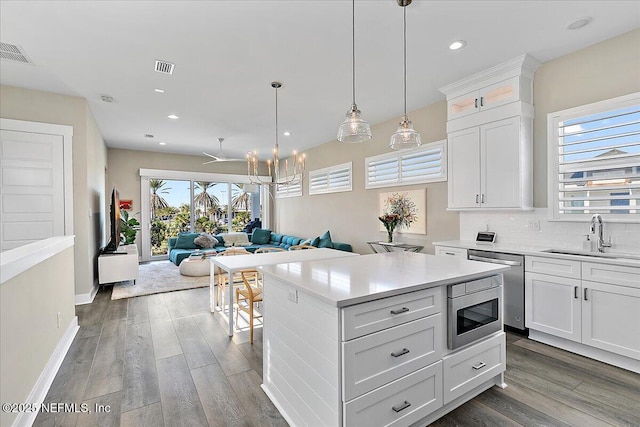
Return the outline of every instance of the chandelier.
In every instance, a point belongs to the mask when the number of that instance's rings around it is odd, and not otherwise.
[[[392,150],[401,150],[420,147],[421,145],[421,141],[420,134],[414,130],[412,122],[409,119],[406,112],[407,96],[406,82],[407,78],[406,41],[406,7],[411,4],[412,0],[397,0],[398,5],[403,8],[403,20],[404,62],[404,113],[398,128],[391,138],[389,145]]]
[[[278,141],[279,137],[278,128],[278,89],[282,87],[282,83],[275,81],[270,84],[275,90],[275,145],[273,149],[273,159],[267,160],[267,165],[269,180],[262,179],[258,172],[259,167],[258,151],[248,152],[246,156],[247,164],[247,171],[250,183],[264,185],[287,185],[301,183],[304,177],[305,165],[306,162],[304,153],[300,155],[294,150],[291,157],[292,168],[290,174],[288,158],[284,160],[284,175],[281,175],[281,168],[279,156],[279,145]]]

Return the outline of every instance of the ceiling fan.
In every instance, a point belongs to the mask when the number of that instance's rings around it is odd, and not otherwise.
[[[204,165],[213,163],[217,162],[232,161],[245,161],[245,159],[235,158],[228,158],[222,155],[222,144],[224,140],[225,139],[221,137],[219,138],[218,138],[220,149],[219,147],[219,151],[218,155],[214,155],[204,152],[202,153],[205,155],[213,159],[213,160],[203,163]]]

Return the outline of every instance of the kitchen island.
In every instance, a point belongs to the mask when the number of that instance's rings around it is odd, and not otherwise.
[[[491,281],[501,283],[501,273],[505,267],[450,257],[437,257],[421,253],[393,252],[355,257],[290,263],[261,267],[264,276],[263,389],[291,426],[358,426],[392,425],[397,426],[426,425],[494,385],[504,386],[503,377],[505,366],[505,334],[499,330],[451,351],[447,343],[447,291],[452,284],[468,283],[467,288]],[[501,306],[499,320],[502,326]]]

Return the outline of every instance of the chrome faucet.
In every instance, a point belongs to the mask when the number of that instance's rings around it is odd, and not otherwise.
[[[612,246],[611,242],[611,238],[609,236],[609,242],[605,244],[603,237],[603,226],[604,228],[603,220],[600,214],[594,214],[591,219],[590,226],[590,230],[591,234],[595,234],[596,222],[598,226],[598,238],[596,242],[597,246],[597,251],[603,253],[605,247],[607,248]]]

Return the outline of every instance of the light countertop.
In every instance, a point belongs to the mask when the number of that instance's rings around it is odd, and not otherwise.
[[[546,250],[553,249],[582,252],[571,248],[552,248],[548,246],[518,245],[514,244],[492,243],[478,243],[474,241],[454,240],[448,241],[434,242],[433,246],[453,247],[458,248],[482,250],[492,252],[497,252],[553,258],[560,259],[566,259],[624,266],[640,267],[640,254],[633,254],[617,253],[607,248],[605,256],[587,255],[560,254],[545,252]]]
[[[266,276],[274,276],[290,284],[294,287],[334,306],[342,307],[408,292],[438,286],[442,286],[477,279],[506,271],[508,267],[474,261],[470,261],[455,257],[444,257],[412,252],[392,252],[341,258],[288,263],[259,267]]]

